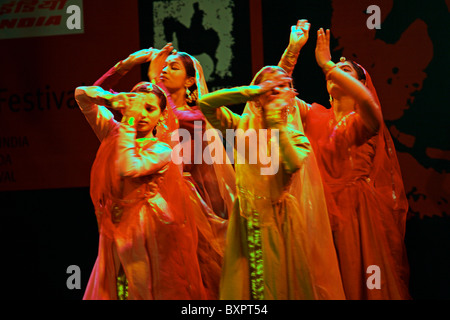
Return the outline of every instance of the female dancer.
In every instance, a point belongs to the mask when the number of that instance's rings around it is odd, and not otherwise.
[[[186,137],[194,137],[182,142],[185,148],[191,150],[191,157],[184,158],[184,172],[191,175],[191,181],[196,187],[202,197],[215,214],[225,219],[231,214],[235,191],[234,171],[224,151],[224,159],[219,163],[207,164],[201,158],[210,141],[217,139],[222,140],[219,135],[210,136],[216,132],[212,128],[196,105],[197,100],[208,92],[202,68],[198,60],[186,53],[171,51],[171,47],[165,46],[150,63],[148,76],[151,81],[159,84],[167,93],[170,104],[180,123],[180,128],[187,130],[190,134]],[[206,133],[206,141],[202,139]],[[196,145],[201,142],[200,148]]]
[[[194,215],[198,231],[198,257],[200,262],[203,280],[210,299],[218,298],[220,276],[228,217],[231,212],[235,194],[235,184],[234,171],[229,161],[225,158],[222,164],[218,163],[208,164],[203,161],[203,151],[209,143],[203,140],[204,133],[215,134],[214,130],[206,130],[211,127],[204,118],[201,112],[195,107],[196,97],[208,92],[201,67],[195,58],[185,53],[180,52],[171,55],[173,48],[170,42],[160,50],[154,49],[144,49],[134,53],[118,63],[94,83],[106,90],[110,90],[125,74],[134,67],[143,63],[150,61],[149,74],[150,79],[164,89],[168,97],[168,104],[177,118],[180,128],[188,131],[188,136],[184,135],[181,144],[183,151],[190,150],[191,158],[183,158],[183,168],[185,181],[191,194],[191,200],[196,208]],[[206,136],[208,141],[221,139],[217,134],[213,136]],[[187,94],[188,87],[193,94]],[[201,161],[195,161],[199,155]]]
[[[327,213],[325,200],[318,169],[308,140],[304,135],[290,79],[280,67],[268,66],[258,72],[250,86],[219,90],[203,96],[198,103],[205,116],[213,126],[221,130],[236,129],[235,154],[236,181],[238,192],[227,234],[227,243],[221,283],[220,299],[344,299],[343,291]],[[279,160],[280,166],[269,174],[263,172],[267,167],[265,159],[269,153],[273,162]],[[248,102],[241,117],[222,105],[239,104]],[[258,153],[257,161],[252,163],[249,158]],[[252,131],[258,138],[251,144]],[[265,138],[268,131],[273,138]]]
[[[97,87],[78,87],[75,92],[76,99],[86,118],[101,142],[91,173],[91,196],[97,217],[100,235],[98,256],[83,299],[205,299],[206,295],[197,259],[197,233],[192,217],[191,199],[183,196],[188,193],[180,169],[171,160],[172,132],[177,129],[176,120],[167,104],[167,99],[163,91],[158,87],[149,83],[140,83],[132,91],[136,93],[114,95]],[[123,109],[123,116],[121,122],[114,120],[112,113],[102,105]]]
[[[379,101],[369,74],[357,63],[343,59],[336,64],[331,61],[329,44],[330,40],[330,31],[321,29],[317,32],[316,61],[323,70],[327,79],[327,89],[330,95],[331,109],[316,104],[310,105],[300,101],[301,115],[305,128],[305,132],[315,152],[323,181],[345,292],[347,299],[409,299],[407,284],[409,271],[404,242],[406,216],[408,205],[403,186],[402,178],[393,143],[383,121]],[[291,75],[298,55],[294,46],[289,45],[279,64]]]

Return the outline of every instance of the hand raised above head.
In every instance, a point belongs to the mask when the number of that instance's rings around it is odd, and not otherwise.
[[[81,86],[76,88],[75,93],[75,97],[77,101],[84,103],[92,103],[103,106],[110,106],[109,100],[115,95],[110,92],[105,90],[98,86]]]
[[[289,50],[293,52],[298,53],[300,50],[306,43],[309,37],[309,35],[310,23],[305,19],[300,19],[302,20],[298,20],[297,24],[292,26],[291,27],[290,39],[289,44]]]
[[[149,49],[142,49],[131,54],[125,59],[124,60],[120,62],[120,66],[123,70],[127,71],[131,70],[134,66],[142,64],[151,61],[156,54],[160,50],[152,48],[147,48]]]
[[[140,64],[145,63],[150,61],[153,55],[155,55],[155,53],[159,51],[158,49],[150,48],[146,49],[143,49],[133,53],[129,55],[130,60],[131,60],[136,64]]]
[[[323,68],[327,62],[331,61],[330,44],[330,30],[328,29],[327,28],[326,33],[321,27],[317,32],[317,40],[315,52],[316,60],[319,66],[319,67]]]
[[[166,59],[171,53],[174,49],[172,43],[167,43],[164,47],[155,54],[151,61],[148,71],[148,76],[150,80],[150,81],[157,80],[161,74],[162,71],[166,63]]]
[[[133,121],[128,124],[136,125],[142,117],[143,111],[145,108],[147,99],[147,95],[144,93],[120,93],[115,95],[111,102],[113,108],[118,109],[123,109],[123,121],[127,121],[133,117]]]
[[[109,106],[113,109],[117,110],[121,109],[125,109],[136,100],[139,95],[138,93],[130,92],[121,92],[123,93],[111,94],[111,95],[108,100],[109,104],[107,105]]]

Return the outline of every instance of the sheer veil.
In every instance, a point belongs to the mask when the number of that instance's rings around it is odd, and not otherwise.
[[[289,196],[294,198],[299,208],[305,228],[298,231],[304,239],[316,299],[345,299],[339,269],[337,257],[333,241],[321,176],[318,168],[313,150],[311,149],[310,153],[299,170],[292,175],[287,192]],[[240,164],[236,163],[237,187],[239,191],[245,186],[246,192],[256,195],[262,195],[270,199],[275,199],[276,195],[271,195],[269,189],[260,183],[249,184],[248,181],[261,181],[260,168],[259,164]],[[251,128],[256,130],[261,128],[261,116],[254,102],[250,100],[245,106],[240,127],[245,130]],[[289,130],[304,132],[297,100],[293,99],[293,107],[289,107],[287,118]],[[259,74],[267,68],[277,68],[285,72],[281,67],[269,66],[260,70],[255,76],[251,84],[253,85]],[[269,203],[261,204],[261,201],[256,201],[251,207],[257,208],[261,205],[272,205]],[[244,208],[240,210],[248,217],[253,214]],[[253,219],[260,220],[253,215]]]

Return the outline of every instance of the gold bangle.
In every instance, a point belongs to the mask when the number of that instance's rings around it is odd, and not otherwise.
[[[290,50],[287,47],[286,52],[286,56],[294,58],[298,58],[300,52],[294,52]]]
[[[326,78],[328,78],[328,77],[330,73],[336,66],[336,64],[330,60],[330,61],[327,62],[322,68]]]

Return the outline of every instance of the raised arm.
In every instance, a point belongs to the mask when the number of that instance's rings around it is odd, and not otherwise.
[[[242,117],[223,106],[239,104],[244,103],[268,91],[277,86],[279,82],[271,81],[265,81],[258,85],[244,86],[218,90],[207,94],[201,97],[197,102],[197,104],[207,120],[211,123],[212,126],[220,130],[224,133],[226,129],[235,129]]]
[[[110,130],[115,126],[116,122],[112,113],[107,108],[103,106],[109,104],[109,99],[113,96],[110,92],[106,91],[99,87],[95,86],[88,87],[84,86],[82,87],[77,87],[75,91],[75,98],[81,110],[100,141],[102,141],[107,135]]]
[[[303,19],[298,21],[296,25],[291,26],[291,30],[289,44],[283,54],[281,59],[278,64],[278,66],[284,69],[290,77],[292,75],[294,68],[297,62],[298,57],[302,48],[306,43],[309,37],[309,33],[310,25],[307,20]]]
[[[114,93],[113,88],[123,76],[125,76],[130,70],[139,65],[152,61],[158,54],[161,50],[153,48],[143,49],[135,52],[131,54],[125,59],[118,62],[115,66],[110,69],[101,77],[94,83],[94,86],[99,86],[106,90]],[[170,45],[172,44],[167,44],[164,48]]]
[[[292,75],[299,56],[301,50],[308,40],[309,36],[310,24],[307,20],[303,19],[298,21],[296,25],[291,26],[291,30],[289,44],[285,50],[278,64],[278,66],[282,68],[286,71],[289,76],[293,76]],[[305,121],[308,112],[311,106],[303,101],[297,98],[297,103],[302,121]]]
[[[219,129],[224,134],[226,129],[235,129],[242,117],[223,106],[244,103],[256,96],[259,88],[256,86],[244,86],[228,89],[222,89],[203,95],[196,103],[206,118],[214,128]]]
[[[367,87],[360,81],[345,72],[336,66],[336,64],[331,61],[330,46],[330,30],[326,30],[326,33],[322,28],[318,30],[317,43],[315,52],[318,65],[322,68],[327,78],[337,84],[337,85],[357,102],[357,112],[361,118],[365,126],[374,133],[378,131],[383,120],[380,107]]]
[[[149,65],[148,73],[148,77],[151,82],[156,84],[160,84],[161,83],[160,78],[162,71],[164,68],[166,64],[166,60],[167,58],[171,53],[174,49],[171,43],[167,43],[161,50],[159,50],[153,55]]]
[[[197,102],[198,106],[212,126],[224,132],[227,129],[235,129],[242,117],[223,106],[245,103],[250,100],[269,91],[278,86],[285,81],[291,79],[281,78],[277,80],[270,80],[264,81],[256,85],[243,86],[219,90],[207,94],[201,97]]]

